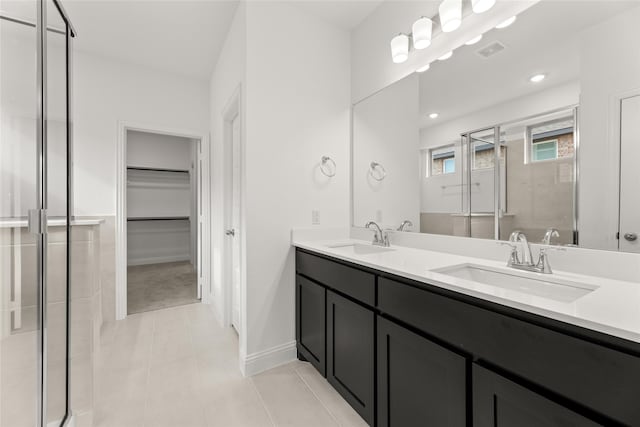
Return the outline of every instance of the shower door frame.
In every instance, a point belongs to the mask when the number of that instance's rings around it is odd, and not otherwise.
[[[47,348],[48,340],[47,307],[47,258],[48,242],[47,233],[48,183],[47,122],[48,118],[47,101],[47,31],[65,34],[65,63],[66,129],[66,260],[66,291],[65,378],[65,414],[59,425],[64,426],[68,425],[71,419],[69,374],[70,370],[69,350],[70,328],[71,225],[72,205],[72,135],[72,55],[73,39],[76,33],[65,10],[58,0],[51,0],[65,23],[65,27],[63,31],[47,27],[47,0],[36,0],[37,14],[36,28],[37,46],[37,94],[38,98],[37,129],[37,166],[37,208],[29,213],[29,230],[36,234],[37,268],[38,333],[37,337],[38,359],[37,386],[36,390],[38,402],[37,407],[37,424],[42,427],[47,426],[47,397],[48,357]]]
[[[574,152],[572,165],[573,169],[572,208],[572,246],[578,246],[579,240],[579,217],[578,206],[580,165],[579,161],[580,149],[580,137],[579,128],[580,108],[579,104],[573,104],[561,107],[492,125],[461,133],[461,151],[466,157],[464,164],[467,170],[463,172],[463,188],[467,189],[462,195],[463,200],[462,204],[464,212],[467,216],[468,226],[468,237],[471,237],[471,218],[472,180],[471,176],[472,168],[472,156],[470,136],[475,133],[494,129],[494,240],[499,241],[501,233],[501,218],[507,206],[502,206],[502,180],[500,167],[500,144],[501,129],[512,124],[564,111],[571,112],[574,122],[573,132]],[[465,196],[467,199],[466,210],[464,202]],[[465,151],[464,143],[466,139],[467,146]]]
[[[51,0],[66,25],[64,30],[47,26],[47,0],[36,0],[36,23],[0,13],[0,19],[36,28],[36,86],[37,98],[36,131],[36,209],[29,209],[27,221],[29,232],[36,235],[37,312],[36,425],[40,427],[47,427],[47,385],[48,363],[47,344],[48,340],[47,319],[47,272],[48,228],[47,219],[48,197],[47,111],[47,31],[65,35],[65,47],[66,157],[66,280],[65,389],[65,415],[60,421],[60,426],[67,426],[71,419],[69,375],[69,349],[70,299],[71,216],[73,211],[72,197],[72,148],[73,144],[72,97],[72,60],[73,42],[76,32],[65,10],[59,0]]]

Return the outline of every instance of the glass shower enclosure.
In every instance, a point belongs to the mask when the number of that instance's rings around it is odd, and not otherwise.
[[[0,7],[0,426],[21,427],[67,426],[71,418],[69,399],[70,240],[72,131],[71,110],[71,76],[72,42],[75,32],[61,4],[56,0],[3,1]]]

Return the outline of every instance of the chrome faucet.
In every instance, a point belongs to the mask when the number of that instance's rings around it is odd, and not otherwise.
[[[546,274],[551,274],[552,270],[548,260],[548,250],[553,250],[566,251],[565,247],[548,247],[540,249],[539,256],[537,263],[533,264],[531,249],[526,237],[523,232],[516,230],[511,235],[508,242],[498,242],[498,244],[510,246],[511,250],[507,264],[507,266],[512,268]],[[518,248],[518,243],[522,243],[522,262],[521,260]],[[554,233],[548,231],[550,240]]]
[[[366,228],[374,227],[374,238],[372,244],[374,245],[388,247],[390,246],[390,244],[387,232],[381,229],[381,228],[375,221],[370,221],[365,224]]]
[[[553,237],[555,237],[559,238],[560,236],[558,230],[554,228],[551,228],[547,229],[545,234],[542,240],[542,244],[549,245],[551,244],[551,241]]]
[[[413,223],[409,220],[404,220],[397,229],[397,231],[404,232],[406,227],[413,227]]]
[[[521,264],[526,265],[532,265],[533,263],[532,258],[533,260],[531,249],[525,234],[521,230],[516,230],[511,233],[509,240],[509,242],[516,243],[522,242],[522,260]]]

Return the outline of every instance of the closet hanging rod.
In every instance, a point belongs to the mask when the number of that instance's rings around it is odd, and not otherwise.
[[[191,171],[182,169],[156,168],[149,167],[135,166],[129,166],[128,165],[127,170],[149,171],[160,172],[185,173],[189,173]]]
[[[127,221],[167,221],[186,220],[190,220],[190,217],[185,216],[181,216],[179,217],[131,217],[127,218]]]

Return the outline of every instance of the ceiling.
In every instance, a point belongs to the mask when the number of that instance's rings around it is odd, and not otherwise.
[[[154,68],[193,78],[209,80],[238,6],[239,0],[61,0],[78,34],[74,42],[75,50],[117,60]],[[363,21],[383,0],[289,0],[291,4],[339,28],[349,31]],[[2,9],[5,13],[31,21],[35,20],[35,2],[19,0],[2,0]],[[54,14],[49,13],[51,23]],[[248,0],[253,1],[270,1],[266,0]]]
[[[317,16],[338,27],[345,30],[351,30],[357,26],[381,4],[385,0],[326,0],[322,1],[306,0],[293,3],[313,15]]]
[[[490,30],[479,43],[472,46],[463,46],[455,51],[452,58],[444,62],[436,61],[428,71],[420,75],[420,101],[421,127],[426,128],[478,110],[564,83],[577,80],[580,72],[579,35],[581,31],[629,8],[639,6],[637,1],[622,2],[604,1],[582,1],[580,7],[576,7],[576,1],[541,2],[521,14],[513,25],[503,30]],[[488,58],[481,57],[476,52],[497,40],[505,46],[504,50]],[[532,84],[528,78],[537,73],[545,73],[548,77],[539,84]],[[434,120],[427,118],[428,114],[436,112],[440,115]]]
[[[144,0],[62,0],[78,35],[74,45],[77,50],[115,59],[151,67],[199,79],[209,79],[238,5],[238,1]]]

